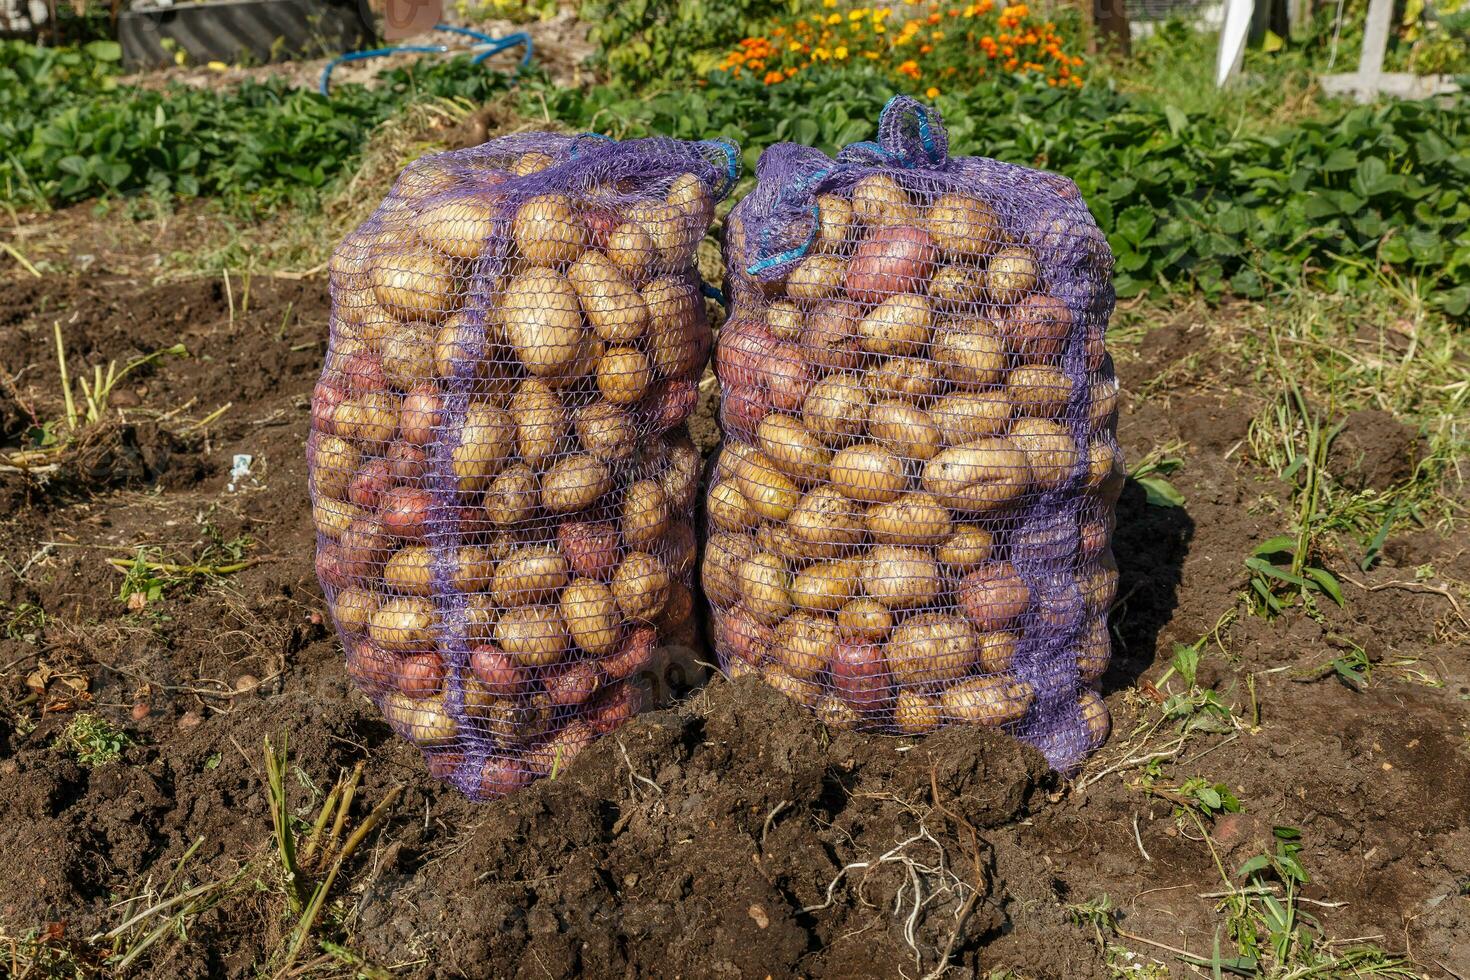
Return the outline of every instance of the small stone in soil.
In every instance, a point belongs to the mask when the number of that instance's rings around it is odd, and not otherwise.
[[[178,728],[186,730],[197,726],[201,723],[202,718],[198,711],[190,710],[180,717],[177,723]]]
[[[139,701],[133,705],[131,713],[132,720],[136,722],[141,721],[149,715],[151,708],[147,702],[143,701]]]
[[[234,683],[234,691],[239,694],[244,694],[252,692],[259,688],[260,684],[259,680],[253,675],[248,673],[238,676]]]

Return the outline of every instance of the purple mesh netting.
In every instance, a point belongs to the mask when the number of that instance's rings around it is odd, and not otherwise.
[[[953,722],[998,726],[1039,747],[1058,770],[1071,770],[1108,735],[1108,714],[1095,687],[1110,656],[1107,616],[1118,582],[1109,544],[1123,471],[1114,431],[1117,384],[1102,339],[1113,303],[1111,254],[1074,184],[1063,177],[981,158],[951,157],[938,114],[902,96],[881,114],[878,141],[848,145],[834,160],[811,148],[780,143],[761,155],[755,189],[729,215],[726,244],[731,312],[716,349],[725,441],[707,496],[708,539],[702,568],[722,670],[732,675],[754,672],[837,727],[918,734]]]
[[[341,243],[331,259],[332,321],[326,364],[313,396],[308,456],[319,576],[346,650],[348,671],[396,730],[422,747],[432,771],[474,798],[501,796],[561,767],[590,742],[697,674],[698,637],[691,590],[697,541],[690,517],[698,492],[700,457],[684,433],[712,342],[693,253],[738,172],[738,152],[730,145],[533,133],[420,159],[405,170],[376,212]]]

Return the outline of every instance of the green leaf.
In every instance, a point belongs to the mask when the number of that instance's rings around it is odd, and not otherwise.
[[[1244,877],[1255,874],[1270,867],[1271,863],[1271,859],[1266,855],[1258,855],[1245,861],[1236,872],[1236,877]]]
[[[84,45],[82,49],[95,59],[106,62],[116,62],[120,60],[122,52],[121,46],[118,42],[109,40],[95,40]]]
[[[1315,566],[1305,568],[1304,573],[1310,579],[1340,607],[1345,605],[1339,584],[1333,575],[1324,569]]]
[[[1244,565],[1249,569],[1271,578],[1301,587],[1305,587],[1309,584],[1305,579],[1292,573],[1286,569],[1272,564],[1260,558],[1247,558]]]
[[[1256,546],[1251,553],[1257,556],[1265,556],[1285,552],[1294,552],[1298,540],[1296,536],[1290,535],[1277,535]]]
[[[1165,105],[1163,109],[1171,134],[1177,137],[1188,127],[1188,116],[1180,109],[1172,105]]]
[[[1183,507],[1186,498],[1167,480],[1158,476],[1145,476],[1135,480],[1145,491],[1146,501],[1149,505],[1159,507]]]

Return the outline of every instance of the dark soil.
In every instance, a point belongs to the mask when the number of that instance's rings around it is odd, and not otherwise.
[[[371,962],[421,976],[922,977],[948,948],[955,977],[1008,968],[1039,979],[1107,977],[1107,955],[1067,907],[1109,896],[1129,940],[1115,942],[1187,973],[1169,947],[1206,956],[1223,921],[1213,896],[1226,886],[1194,824],[1139,786],[1133,756],[1159,746],[1129,736],[1149,718],[1175,643],[1194,644],[1238,604],[1249,545],[1281,530],[1282,485],[1239,461],[1252,406],[1232,392],[1187,385],[1125,402],[1119,435],[1131,460],[1178,438],[1187,463],[1171,476],[1187,505],[1151,508],[1131,483],[1121,499],[1115,548],[1122,572],[1114,666],[1104,680],[1116,735],[1075,782],[1048,772],[1039,755],[998,735],[958,729],[917,741],[831,733],[757,684],[716,682],[683,705],[646,715],[592,747],[562,774],[500,802],[474,806],[424,773],[421,760],[347,684],[314,577],[303,455],[307,402],[326,338],[323,283],[256,277],[246,307],[218,281],[170,283],[96,276],[0,281],[0,444],[16,448],[29,426],[62,416],[51,324],[61,321],[72,374],[183,342],[190,352],[132,375],[114,400],[121,413],[49,473],[0,472],[0,855],[0,937],[46,934],[50,949],[95,957],[80,941],[119,922],[116,901],[159,887],[198,840],[182,875],[191,887],[248,868],[250,882],[142,960],[145,975],[236,978],[267,972],[290,927],[272,865],[262,740],[289,741],[297,812],[304,820],[342,769],[366,762],[353,816],[404,786],[386,822],[344,869],[322,928]],[[1470,975],[1470,765],[1465,625],[1413,572],[1428,562],[1442,578],[1470,579],[1470,539],[1422,533],[1391,538],[1371,573],[1343,555],[1346,607],[1227,625],[1201,662],[1200,681],[1237,708],[1239,730],[1196,735],[1172,761],[1161,786],[1197,776],[1227,783],[1246,806],[1209,829],[1227,871],[1268,847],[1273,825],[1301,828],[1310,912],[1331,937],[1373,937],[1430,976]],[[104,562],[148,546],[179,562],[245,537],[256,564],[223,578],[180,583],[140,610],[118,599],[122,572]],[[1345,433],[1365,487],[1400,479],[1418,450],[1396,420],[1353,416]],[[135,741],[118,762],[89,769],[53,743],[80,708],[106,717]],[[1134,391],[1198,348],[1187,321],[1117,354],[1125,391]],[[1370,684],[1348,685],[1327,665],[1358,647],[1374,665]],[[227,490],[234,455],[252,455],[251,476]],[[714,395],[706,392],[697,430],[710,443]]]

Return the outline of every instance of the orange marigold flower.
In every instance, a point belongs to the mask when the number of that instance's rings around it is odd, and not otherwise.
[[[938,24],[941,19],[938,13],[930,14],[926,19],[927,23],[931,25]]]
[[[1004,55],[1008,57],[1012,56],[1014,53],[1013,47],[1009,45],[1005,45],[1000,49]]]
[[[1053,87],[1057,86],[1057,79],[1048,77],[1047,82],[1048,86]]]
[[[940,93],[939,88],[931,86],[926,89],[926,97],[932,99],[937,98]]]
[[[933,50],[933,46],[928,44],[923,44],[919,49],[921,54],[930,54]]]
[[[784,80],[786,76],[782,73],[778,71],[770,71],[765,75],[763,80],[765,85],[774,85]]]

